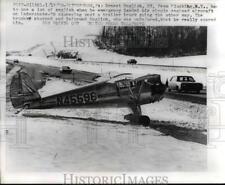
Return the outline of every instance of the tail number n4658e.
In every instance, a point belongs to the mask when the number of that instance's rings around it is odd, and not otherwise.
[[[95,92],[89,92],[81,94],[77,94],[65,95],[57,96],[57,105],[71,105],[82,104],[95,102],[97,100],[97,96]]]

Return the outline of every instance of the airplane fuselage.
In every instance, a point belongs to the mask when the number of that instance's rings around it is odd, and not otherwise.
[[[141,105],[155,102],[160,100],[163,98],[163,94],[165,89],[161,82],[157,80],[153,83],[151,82],[152,78],[157,79],[158,76],[154,75],[150,75],[145,79],[147,79],[145,83],[142,79],[126,79],[115,81],[108,81],[93,83],[80,88],[42,98],[27,103],[28,108],[40,108],[63,107],[77,107],[81,108],[88,107],[104,107],[111,106],[121,107],[128,106],[132,104],[136,101],[135,98],[139,95],[137,104]]]

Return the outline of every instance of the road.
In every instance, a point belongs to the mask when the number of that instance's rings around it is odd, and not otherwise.
[[[172,91],[174,92],[166,92],[165,94],[165,98],[167,98],[179,100],[186,101],[190,102],[195,103],[206,105],[207,103],[207,97],[206,92],[207,91],[203,90],[198,94],[190,93],[183,93]]]

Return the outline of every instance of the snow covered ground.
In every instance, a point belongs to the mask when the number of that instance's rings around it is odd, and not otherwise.
[[[84,61],[97,61],[101,62],[122,63],[127,63],[127,59],[128,60],[132,58],[137,60],[138,64],[142,64],[163,65],[180,66],[201,67],[206,67],[207,65],[207,56],[202,55],[200,56],[192,56],[164,58],[150,57],[138,57],[120,54],[104,49],[99,49],[91,42],[96,38],[93,36],[82,35],[77,35],[77,40],[79,36],[82,39],[87,39],[86,45],[82,45],[82,47],[79,47],[79,45],[75,45],[75,47],[69,47],[68,45],[64,48],[64,43],[60,42],[48,43],[46,43],[35,49],[31,52],[32,56],[39,57],[46,57],[46,54],[52,54],[52,52],[56,49],[57,51],[64,50],[78,51]],[[54,45],[54,49],[52,45],[52,43]]]
[[[68,119],[67,120],[39,118],[24,118],[26,125],[26,139],[27,143],[21,147],[14,144],[13,140],[16,136],[9,130],[7,138],[12,144],[7,147],[6,156],[6,164],[8,172],[40,172],[87,171],[204,171],[207,167],[207,163],[206,146],[201,144],[179,140],[167,135],[165,135],[158,131],[140,126],[125,125],[119,124],[102,123],[98,122]],[[9,119],[8,122],[13,123],[17,121],[18,117]]]
[[[183,57],[167,58],[145,57],[136,57],[125,55],[119,54],[111,51],[99,49],[93,44],[89,44],[82,47],[63,47],[63,43],[59,42],[52,43],[48,43],[44,44],[32,51],[32,57],[28,56],[10,56],[6,58],[11,59],[17,59],[25,62],[56,66],[60,67],[63,66],[69,66],[74,69],[83,70],[87,71],[100,73],[113,72],[123,73],[124,72],[128,72],[140,74],[146,73],[156,73],[161,74],[163,82],[164,81],[174,75],[191,75],[198,81],[202,83],[206,86],[206,68],[209,58],[206,56],[191,56]],[[83,60],[82,62],[74,62],[74,60],[63,60],[47,59],[45,55],[46,52],[50,54],[53,50],[53,45],[56,50],[59,51],[64,49],[69,50],[78,51],[80,54]],[[92,36],[88,36],[86,29],[83,34],[79,33],[76,38],[85,38],[91,40],[95,38]],[[144,64],[144,66],[140,65],[127,65],[127,60],[131,59],[133,58],[137,60],[138,64]],[[161,66],[153,66],[155,65],[163,65]],[[97,63],[99,62],[106,62],[104,63]]]
[[[84,48],[78,48],[78,50],[81,54],[82,59],[85,61],[99,61],[117,63],[127,63],[127,60],[133,58],[137,60],[138,64],[143,64],[162,65],[181,66],[200,67],[206,67],[206,56],[191,56],[172,58],[166,58],[146,57],[137,57],[120,54],[106,50],[101,50],[93,46],[93,47],[88,48],[88,52],[87,53],[87,48],[83,47]]]
[[[26,144],[21,146],[16,143],[16,136],[15,131],[11,130],[6,134],[6,138],[9,144],[6,151],[6,166],[8,172],[45,172],[84,171],[203,171],[207,169],[207,158],[206,145],[175,138],[160,131],[151,128],[138,125],[128,125],[123,118],[124,114],[130,113],[127,108],[91,109],[73,109],[69,108],[57,109],[59,108],[40,110],[24,110],[18,114],[15,114],[16,110],[12,107],[10,101],[7,104],[7,123],[11,125],[22,121],[25,125]],[[164,99],[157,103],[142,106],[143,114],[149,115],[152,120],[156,120],[166,125],[174,125],[191,129],[199,129],[206,133],[206,122],[205,118],[206,112],[206,106],[192,103],[169,99]],[[52,84],[57,84],[58,91],[75,87],[72,83],[53,79],[48,81],[45,87],[39,90],[42,96],[52,88]],[[121,121],[125,124],[111,122],[103,122],[99,120],[104,120]],[[82,118],[94,118],[94,121],[76,119],[72,119],[77,117]]]

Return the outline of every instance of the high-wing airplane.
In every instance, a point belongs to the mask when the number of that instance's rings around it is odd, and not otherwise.
[[[10,96],[12,104],[15,108],[30,109],[37,109],[59,107],[87,108],[110,107],[114,106],[119,107],[128,107],[132,110],[133,114],[124,115],[124,119],[131,121],[131,122],[146,125],[150,124],[150,120],[148,116],[142,115],[141,109],[141,105],[151,103],[162,100],[166,87],[161,81],[160,75],[156,74],[150,74],[132,79],[131,74],[124,74],[118,75],[106,80],[98,82],[94,82],[71,90],[56,94],[51,95],[46,97],[41,97],[37,89],[34,84],[32,79],[26,72],[22,71],[18,71],[13,77],[10,86]]]

